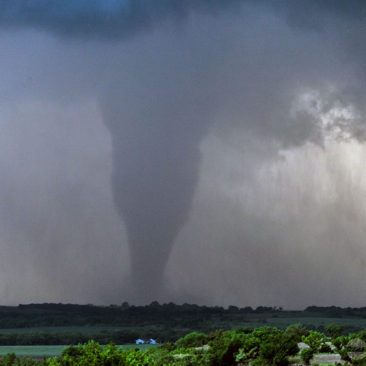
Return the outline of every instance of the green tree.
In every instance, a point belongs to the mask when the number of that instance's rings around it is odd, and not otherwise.
[[[175,344],[177,348],[186,347],[199,347],[207,343],[207,337],[204,333],[192,332],[183,337],[178,340],[177,340]]]
[[[328,326],[325,329],[329,336],[333,339],[334,339],[342,335],[343,329],[344,328],[340,325],[333,324]]]
[[[323,334],[316,331],[309,331],[309,335],[305,337],[304,335],[302,338],[303,342],[305,343],[316,352],[320,352],[319,351],[321,347],[327,340],[325,336]]]
[[[308,365],[310,364],[310,361],[313,357],[315,352],[314,349],[310,348],[303,348],[300,354],[301,358],[307,366]]]
[[[303,336],[304,337],[305,337],[309,335],[309,331],[301,324],[295,324],[288,326],[285,331],[287,335],[288,334],[291,335],[297,342],[301,342]]]

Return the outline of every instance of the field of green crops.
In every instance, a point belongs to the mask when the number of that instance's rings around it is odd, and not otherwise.
[[[49,333],[53,334],[66,333],[78,333],[89,334],[101,332],[116,331],[131,329],[131,327],[123,327],[119,326],[115,327],[111,326],[58,326],[56,327],[40,327],[18,328],[10,328],[0,329],[0,334],[19,334],[42,333]]]
[[[238,327],[245,327],[254,328],[264,326],[271,326],[281,328],[285,328],[291,324],[301,323],[305,326],[309,326],[315,328],[322,326],[325,327],[331,324],[337,324],[346,327],[358,327],[366,329],[366,318],[344,317],[340,318],[324,317],[319,316],[315,317],[305,316],[306,317],[274,316],[271,314],[254,314],[252,315],[247,315],[243,320],[243,316],[238,316],[237,320],[234,319],[221,321],[218,319],[212,321],[217,328],[222,328],[224,329]],[[55,327],[40,327],[18,328],[6,328],[0,329],[0,334],[21,334],[44,333],[56,334],[65,333],[72,333],[93,334],[101,332],[111,332],[131,330],[135,329],[138,327],[106,326],[59,326]],[[150,325],[149,328],[154,329],[154,325]]]
[[[182,324],[169,324],[170,326],[162,327],[157,319],[156,324],[151,323],[146,325],[142,324],[138,324],[129,326],[113,326],[109,325],[105,326],[100,325],[94,326],[69,326],[6,328],[0,329],[0,336],[4,344],[22,345],[45,344],[45,339],[50,340],[53,336],[57,337],[57,341],[47,343],[50,345],[83,343],[90,339],[94,339],[104,344],[112,341],[117,344],[121,344],[131,342],[138,338],[152,338],[157,339],[163,342],[172,340],[183,336],[191,331],[202,331],[207,333],[216,329],[231,329],[241,327],[255,328],[259,327],[268,326],[284,329],[291,324],[301,324],[310,329],[324,330],[325,327],[332,324],[340,325],[344,327],[345,333],[356,332],[362,329],[366,329],[366,317],[327,317],[320,314],[315,314],[318,316],[309,316],[310,314],[294,316],[290,313],[283,312],[278,314],[271,313],[257,314],[232,314],[230,319],[226,319],[225,317],[213,316],[205,322],[201,322],[198,320],[192,321],[188,324],[182,321]],[[23,342],[18,339],[14,339],[13,343],[3,341],[8,337],[13,335],[25,336]],[[114,336],[118,332],[123,335],[127,333],[128,337],[118,338]],[[77,337],[83,334],[83,338]]]
[[[331,324],[341,325],[344,327],[358,327],[366,329],[366,318],[344,317],[340,318],[326,317],[292,317],[268,316],[267,314],[263,314],[261,317],[257,316],[248,317],[245,321],[238,321],[234,326],[240,326],[253,328],[263,326],[271,326],[281,328],[285,328],[290,325],[298,323],[315,328],[317,328],[321,326],[325,327]]]
[[[0,356],[3,356],[9,353],[14,353],[18,356],[28,356],[32,357],[37,356],[55,356],[60,355],[67,346],[59,345],[54,346],[0,346]]]
[[[0,357],[7,355],[5,354],[13,353],[18,356],[39,357],[44,357],[42,356],[49,357],[62,355],[61,354],[63,350],[69,346],[65,345],[45,346],[38,345],[36,346],[0,346]],[[118,346],[124,348],[138,348],[141,350],[145,350],[152,347],[157,347],[154,345],[148,345],[150,344],[142,345],[137,345],[132,344],[128,345]]]

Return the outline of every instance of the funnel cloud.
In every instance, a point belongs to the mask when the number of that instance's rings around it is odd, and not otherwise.
[[[362,1],[208,1],[124,0],[63,2],[59,1],[0,1],[1,56],[0,61],[0,129],[0,194],[1,240],[3,244],[1,292],[8,303],[52,301],[106,303],[128,301],[145,304],[154,300],[229,305],[273,305],[287,307],[303,307],[311,304],[361,306],[365,300],[364,220],[366,213],[362,205],[366,184],[361,162],[365,152],[365,75],[366,52],[364,30],[366,7]]]
[[[159,96],[161,86],[151,95],[151,87],[145,79],[131,101],[129,94],[122,97],[120,93],[109,94],[102,104],[105,122],[111,133],[113,149],[113,169],[112,182],[115,202],[119,213],[124,220],[129,240],[131,260],[131,284],[139,294],[139,300],[146,296],[146,301],[159,294],[163,281],[164,270],[170,254],[172,245],[188,216],[195,187],[197,183],[200,158],[199,144],[210,120],[204,108],[205,101],[186,90],[176,90],[176,82],[169,81],[163,88],[170,91]],[[120,105],[128,105],[128,112],[121,119]]]

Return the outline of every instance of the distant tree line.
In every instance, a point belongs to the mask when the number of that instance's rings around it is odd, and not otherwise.
[[[135,322],[155,320],[159,318],[169,320],[173,318],[184,316],[188,318],[191,316],[200,316],[208,317],[216,315],[227,315],[241,313],[254,313],[277,312],[281,311],[281,308],[260,306],[255,309],[249,307],[239,308],[235,306],[230,306],[226,309],[217,305],[213,307],[190,304],[177,305],[173,303],[163,304],[162,305],[155,301],[148,305],[144,306],[139,306],[129,305],[126,301],[120,305],[101,306],[87,305],[63,304],[55,304],[51,303],[20,305],[16,307],[0,306],[0,328],[23,328],[49,326],[64,326],[107,325],[122,326],[137,323]]]
[[[311,306],[302,311],[290,311],[275,307],[266,307],[260,306],[256,308],[230,306],[226,308],[216,306],[212,307],[192,304],[177,305],[173,303],[161,304],[154,302],[145,306],[133,306],[125,302],[120,305],[103,306],[64,304],[33,304],[8,307],[0,306],[0,345],[30,345],[43,344],[48,345],[84,343],[92,339],[101,344],[112,342],[119,344],[132,343],[138,338],[154,338],[162,342],[175,341],[190,332],[200,332],[209,333],[218,329],[229,330],[243,323],[252,328],[259,324],[270,325],[273,319],[280,318],[282,324],[286,324],[285,319],[309,318],[306,326],[308,330],[326,331],[325,326],[317,319],[346,317],[351,319],[350,324],[343,327],[343,333],[346,334],[363,330],[353,319],[366,318],[366,308],[357,308],[321,307]],[[53,328],[45,330],[41,327]],[[62,329],[58,327],[71,327]]]
[[[360,308],[342,308],[334,306],[326,307],[310,306],[302,311],[292,311],[284,310],[280,307],[271,307],[259,306],[255,308],[248,306],[240,308],[232,305],[226,308],[218,306],[201,306],[194,304],[188,304],[178,305],[173,303],[161,304],[155,301],[150,304],[145,306],[139,306],[129,305],[126,301],[120,305],[101,306],[87,305],[63,304],[54,304],[50,303],[21,305],[15,307],[5,306],[0,306],[0,328],[23,328],[49,326],[66,326],[105,325],[122,326],[134,324],[142,322],[156,321],[156,319],[169,321],[182,318],[187,319],[192,318],[207,319],[211,317],[223,317],[227,318],[234,317],[238,314],[263,314],[268,313],[273,314],[290,313],[294,316],[313,316],[318,313],[324,317],[335,317],[352,316],[366,318],[366,307]]]

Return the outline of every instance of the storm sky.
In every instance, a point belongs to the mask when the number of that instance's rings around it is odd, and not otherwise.
[[[106,304],[115,303],[184,302],[214,305],[305,307],[311,305],[365,306],[366,296],[366,171],[363,164],[366,158],[366,6],[363,1],[321,0],[256,1],[164,0],[50,0],[0,0],[0,303],[59,302]]]

